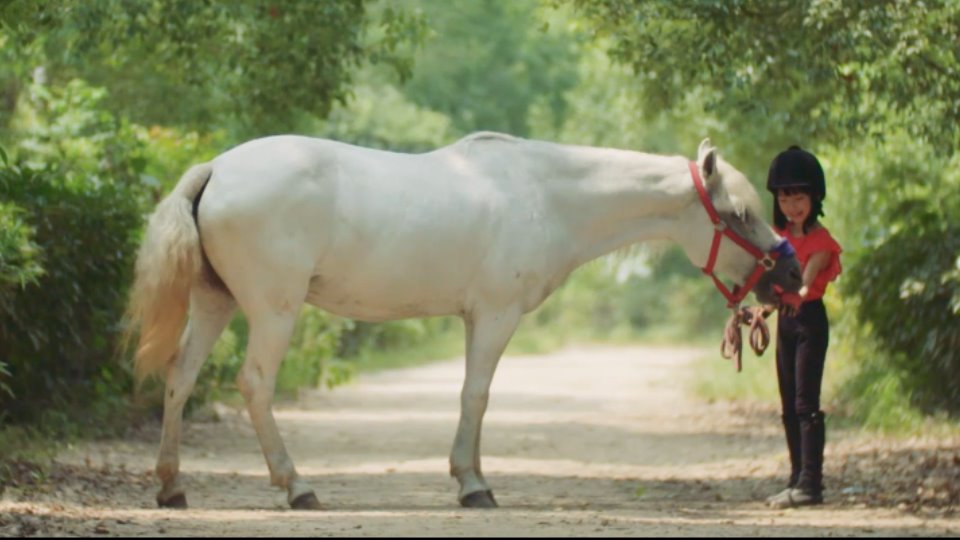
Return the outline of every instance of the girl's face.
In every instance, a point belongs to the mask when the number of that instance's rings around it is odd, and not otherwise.
[[[777,200],[780,210],[791,223],[797,225],[802,225],[810,214],[811,208],[811,200],[808,194],[800,192],[787,192],[781,188],[778,193]]]

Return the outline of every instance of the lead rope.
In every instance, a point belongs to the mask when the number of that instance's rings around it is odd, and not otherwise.
[[[731,309],[732,313],[725,326],[723,340],[721,344],[721,355],[726,359],[734,358],[738,373],[742,370],[742,337],[741,324],[749,324],[749,344],[757,356],[761,356],[769,344],[770,338],[769,330],[764,320],[771,312],[764,310],[762,316],[758,317],[748,308],[735,305]]]

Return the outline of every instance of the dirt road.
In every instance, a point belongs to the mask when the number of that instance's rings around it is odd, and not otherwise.
[[[160,435],[155,425],[127,440],[88,443],[62,454],[50,489],[38,494],[9,489],[0,502],[0,535],[303,536],[930,536],[960,534],[960,518],[951,512],[934,515],[907,511],[904,504],[879,506],[856,503],[861,486],[828,489],[826,506],[773,512],[762,504],[763,497],[780,488],[786,473],[785,451],[776,410],[701,403],[687,394],[685,387],[702,349],[636,347],[628,348],[584,347],[542,356],[504,357],[495,377],[483,432],[483,468],[502,508],[490,511],[461,509],[456,502],[457,483],[448,476],[448,455],[456,427],[463,370],[462,359],[360,377],[354,384],[332,391],[307,391],[296,405],[278,406],[275,415],[300,473],[310,478],[326,511],[314,513],[288,510],[283,492],[268,485],[267,470],[252,429],[243,411],[222,410],[219,422],[187,422],[181,459],[190,510],[155,509],[156,482],[151,472]],[[828,480],[865,444],[861,435],[833,431],[827,444]],[[918,452],[928,443],[913,441]]]

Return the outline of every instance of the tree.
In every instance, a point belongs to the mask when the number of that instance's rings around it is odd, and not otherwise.
[[[386,7],[373,11],[365,0],[326,0],[322,2],[288,2],[253,0],[216,1],[206,0],[101,0],[93,3],[82,0],[11,0],[0,13],[9,46],[20,52],[38,48],[44,52],[42,62],[54,84],[77,77],[110,90],[114,111],[139,124],[181,125],[203,129],[230,122],[244,135],[290,130],[298,117],[307,114],[325,116],[334,102],[343,102],[349,94],[353,69],[368,59],[392,65],[401,76],[408,76],[412,65],[407,47],[423,32],[422,20],[416,15]],[[24,65],[24,70],[33,70],[37,65]]]
[[[611,57],[632,67],[641,91],[641,105],[651,111],[675,108],[695,95],[704,98],[706,109],[745,142],[756,145],[753,162],[784,148],[786,140],[816,149],[825,159],[831,180],[830,225],[845,247],[842,295],[857,317],[852,335],[868,334],[877,346],[862,359],[867,371],[894,373],[903,394],[925,410],[958,411],[957,392],[950,384],[960,372],[960,272],[956,271],[960,255],[955,222],[960,196],[960,175],[956,175],[960,122],[960,3],[953,0],[802,0],[572,0],[597,31],[611,41]]]
[[[680,0],[669,2],[654,0],[572,0],[579,9],[595,26],[596,34],[609,36],[613,42],[610,53],[617,59],[632,66],[642,86],[646,105],[651,111],[670,107],[700,87],[709,91],[708,108],[723,119],[738,118],[740,123],[779,124],[807,137],[840,140],[853,134],[882,135],[894,122],[946,152],[957,150],[960,110],[960,3],[952,0],[913,1],[907,0]]]
[[[456,2],[420,2],[434,34],[416,58],[417,68],[404,91],[416,104],[446,114],[461,133],[483,130],[503,131],[520,136],[528,136],[530,132],[529,117],[534,104],[545,103],[556,126],[562,124],[566,108],[565,93],[577,84],[577,40],[568,32],[549,32],[538,12],[535,1],[468,0]]]

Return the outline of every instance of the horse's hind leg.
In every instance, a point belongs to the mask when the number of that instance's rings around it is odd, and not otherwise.
[[[186,507],[185,492],[179,481],[179,448],[183,408],[193,388],[200,369],[224,328],[229,322],[237,305],[228,293],[206,286],[197,286],[191,292],[189,322],[181,341],[181,346],[177,357],[168,369],[164,398],[163,430],[156,472],[162,483],[161,489],[157,496],[158,505],[162,507]]]
[[[250,334],[245,362],[237,378],[239,388],[246,402],[251,421],[255,429],[271,475],[271,484],[287,489],[289,503],[293,509],[317,509],[321,508],[312,488],[299,476],[281,438],[271,409],[278,369],[288,347],[298,313],[300,302],[284,302],[286,310],[258,309],[256,313],[247,313],[250,324]]]

